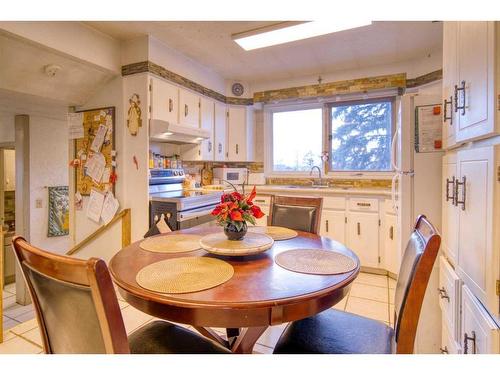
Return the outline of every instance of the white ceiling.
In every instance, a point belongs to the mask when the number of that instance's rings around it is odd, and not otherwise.
[[[112,74],[96,67],[26,41],[0,33],[0,91],[0,99],[4,91],[27,94],[71,105],[84,104],[93,93],[111,79]],[[44,72],[44,66],[53,64],[58,65],[61,69],[55,76],[49,77]]]
[[[318,74],[332,73],[340,70],[355,69],[416,59],[425,57],[428,53],[441,50],[442,46],[442,23],[425,21],[419,22],[376,22],[368,26],[281,45],[246,52],[232,40],[231,35],[237,33],[276,23],[261,21],[238,21],[182,22],[176,21],[148,22],[112,22],[85,22],[93,27],[120,40],[126,40],[146,34],[150,34],[176,50],[212,69],[227,79],[236,79],[254,82],[292,78]]]

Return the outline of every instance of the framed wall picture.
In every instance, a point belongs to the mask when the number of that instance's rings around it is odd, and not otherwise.
[[[56,186],[52,187],[48,187],[48,193],[49,197],[48,202],[48,232],[47,236],[50,237],[64,236],[69,234],[69,190],[68,186]]]

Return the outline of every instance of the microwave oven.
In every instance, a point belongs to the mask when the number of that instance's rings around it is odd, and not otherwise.
[[[226,181],[232,184],[241,184],[246,183],[248,171],[247,168],[228,168],[224,167],[220,168],[213,168],[213,176],[214,180],[219,180],[219,183],[223,185],[228,183],[224,182]]]

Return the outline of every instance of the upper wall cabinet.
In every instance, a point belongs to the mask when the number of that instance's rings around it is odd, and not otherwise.
[[[254,161],[254,136],[253,113],[253,109],[245,106],[229,106],[227,114],[228,119],[227,126],[228,131],[227,158],[228,161]]]
[[[227,109],[225,104],[219,102],[215,102],[214,131],[214,161],[226,161],[227,136]]]
[[[499,51],[495,48],[498,26],[496,22],[446,22],[444,29],[443,54],[443,101],[446,105],[447,119],[445,123],[445,142],[448,147],[454,144],[487,137],[498,133],[498,126],[495,117],[496,110],[495,99],[497,90],[496,86],[495,71],[499,71],[495,66],[495,56]],[[452,131],[449,126],[455,127]],[[451,97],[453,103],[449,103]],[[453,132],[455,140],[453,142]]]
[[[172,123],[178,123],[179,119],[178,117],[179,99],[179,88],[166,82],[163,80],[156,78],[150,78],[150,93],[151,97],[150,101],[151,111],[151,118],[162,120]]]
[[[200,121],[200,97],[197,95],[187,90],[181,88],[179,91],[179,121],[180,125],[195,127],[199,127]]]
[[[209,131],[210,135],[209,139],[205,139],[196,145],[185,145],[181,146],[181,151],[183,160],[196,161],[214,161],[214,122],[215,118],[214,109],[214,101],[201,96],[200,101],[200,128]]]

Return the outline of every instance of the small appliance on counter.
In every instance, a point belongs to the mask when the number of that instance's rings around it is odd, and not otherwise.
[[[247,178],[248,172],[247,168],[232,168],[222,167],[220,168],[213,168],[213,178],[215,184],[226,184],[226,186],[228,182],[234,185],[240,185],[247,182]]]
[[[155,217],[159,217],[163,214],[172,230],[178,230],[188,228],[215,220],[215,217],[211,215],[211,212],[220,201],[223,191],[217,190],[207,191],[196,189],[183,189],[183,183],[186,178],[183,169],[152,169],[150,172],[149,187],[150,205],[150,227],[156,222]]]

